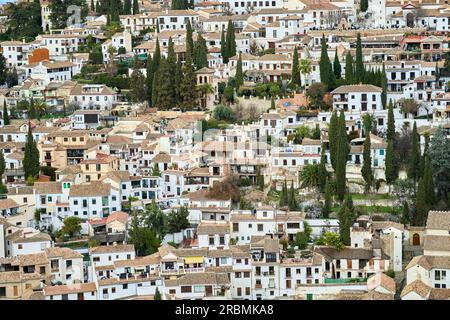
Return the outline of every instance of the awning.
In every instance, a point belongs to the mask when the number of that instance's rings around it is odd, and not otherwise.
[[[186,264],[203,263],[204,261],[203,257],[186,257],[184,258],[185,264]]]

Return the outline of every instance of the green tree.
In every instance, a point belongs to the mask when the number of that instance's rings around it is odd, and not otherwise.
[[[326,167],[327,159],[326,160],[325,148],[324,143],[322,143],[321,148],[321,158],[318,170],[318,186],[321,193],[325,192],[326,183],[327,181],[328,175]]]
[[[194,52],[193,31],[191,24],[190,19],[187,20],[186,29],[186,56],[189,56],[192,62],[193,58]]]
[[[172,109],[175,105],[175,94],[172,79],[173,72],[170,68],[169,62],[164,57],[161,61],[160,67],[157,73],[158,77],[156,91],[157,98],[156,99],[156,107],[161,110],[168,110]]]
[[[316,240],[315,244],[318,245],[322,245],[335,247],[338,250],[340,250],[344,247],[344,243],[343,243],[339,234],[332,232],[325,232]]]
[[[412,179],[414,183],[414,187],[416,184],[419,176],[420,168],[420,150],[419,135],[418,135],[416,122],[414,122],[413,129],[411,136],[411,149],[407,172],[408,174],[408,178]]]
[[[333,64],[333,71],[336,79],[340,79],[342,71],[341,66],[338,55],[337,48],[336,46],[334,61]]]
[[[339,232],[341,241],[346,245],[350,245],[350,230],[354,220],[355,216],[352,200],[350,195],[347,196],[341,208],[338,213],[339,225]]]
[[[4,150],[0,149],[0,184],[4,183],[3,182],[3,177],[6,167],[6,165],[3,151]]]
[[[133,102],[141,102],[145,101],[147,92],[146,89],[145,83],[146,83],[144,75],[143,75],[138,66],[136,62],[130,78],[130,94]]]
[[[180,103],[179,105],[182,110],[186,111],[195,109],[196,105],[197,98],[196,79],[192,63],[191,55],[187,54],[185,64],[183,67],[183,77],[182,77],[179,89],[180,91]]]
[[[27,137],[25,147],[24,157],[23,162],[24,174],[26,178],[30,177],[35,178],[39,175],[40,168],[39,161],[39,152],[37,148],[36,143],[33,137],[31,129],[31,125],[29,123]]]
[[[156,252],[160,246],[160,242],[154,231],[146,227],[141,226],[137,213],[135,212],[132,217],[131,225],[129,231],[129,242],[135,246],[136,254],[139,256],[143,256],[152,254]]]
[[[327,108],[327,106],[324,101],[325,94],[327,93],[327,88],[326,84],[320,82],[316,82],[308,86],[308,88],[306,91],[306,95],[308,99],[309,103],[309,108],[311,109],[315,109],[322,110]]]
[[[13,71],[8,71],[6,75],[6,82],[8,87],[10,88],[14,86],[18,85],[18,75],[16,67],[14,66],[12,70]]]
[[[336,148],[336,168],[335,172],[336,178],[336,193],[339,200],[343,201],[346,190],[346,166],[349,149],[347,134],[346,132],[345,117],[343,109],[341,109],[340,115],[338,121],[337,139]]]
[[[30,100],[28,111],[28,118],[31,119],[36,119],[37,117],[37,111],[35,105],[34,100],[32,97]]]
[[[82,219],[78,217],[72,216],[73,217],[68,217],[64,219],[64,224],[62,228],[62,233],[65,234],[69,235],[69,237],[73,237],[76,234],[80,233],[82,226],[81,228]]]
[[[381,99],[383,107],[383,109],[386,109],[387,103],[387,80],[385,68],[385,64],[383,62],[383,65],[381,73],[381,86],[382,90]]]
[[[139,14],[140,10],[139,9],[139,4],[138,0],[133,0],[133,13],[134,15]]]
[[[450,197],[450,141],[447,137],[445,130],[441,127],[439,127],[436,132],[431,139],[430,144],[428,151],[429,156],[431,163],[434,181],[437,193],[436,196],[436,200],[447,201]]]
[[[295,47],[294,50],[293,57],[292,68],[291,83],[296,87],[300,87],[301,85],[301,78],[299,66],[299,59],[297,47]]]
[[[231,20],[229,20],[228,23],[226,37],[226,49],[227,57],[230,58],[236,55],[236,48],[235,33],[235,29],[233,24]]]
[[[145,223],[146,227],[151,229],[158,237],[162,241],[167,233],[168,229],[168,224],[167,217],[158,206],[154,199],[145,212]]]
[[[360,33],[358,33],[357,36],[356,52],[355,65],[355,77],[356,83],[361,83],[364,81],[365,71],[363,60],[362,50],[361,37]]]
[[[244,81],[244,77],[242,67],[242,58],[240,53],[239,56],[237,63],[235,79],[236,85],[236,89],[238,89],[243,85]]]
[[[324,205],[322,208],[322,218],[326,219],[328,218],[332,208],[332,184],[329,182],[331,181],[327,181],[325,186]]]
[[[229,106],[221,105],[217,105],[214,109],[213,114],[214,118],[218,120],[221,120],[229,122],[234,122],[236,119],[236,115],[233,111]]]
[[[319,186],[319,170],[320,164],[308,164],[307,166],[306,164],[300,174],[300,179],[302,189],[303,188],[318,188]]]
[[[154,167],[153,165],[151,176],[155,177],[159,176],[158,177],[162,174],[161,173],[159,169],[158,163],[154,163]]]
[[[296,197],[296,193],[294,187],[293,182],[291,182],[290,191],[289,189],[288,205],[290,210],[294,211],[298,209],[298,205]]]
[[[279,205],[280,207],[284,207],[288,205],[289,203],[289,197],[288,192],[286,178],[285,180],[280,194],[279,201]]]
[[[158,287],[157,287],[155,291],[154,300],[162,300],[162,298],[159,290]]]
[[[190,227],[190,224],[188,219],[189,213],[188,209],[186,206],[182,206],[179,210],[173,210],[169,213],[168,220],[168,232],[174,234],[179,232]]]
[[[171,101],[174,105],[177,103],[177,96],[176,91],[177,89],[176,84],[177,62],[177,58],[174,49],[174,44],[171,37],[169,37],[168,48],[167,61],[169,72],[169,84],[168,89]]]
[[[308,243],[310,240],[312,232],[312,229],[310,225],[305,221],[304,222],[303,231],[297,233],[296,236],[294,243],[294,245],[298,247],[299,250],[303,250],[307,248]]]
[[[123,8],[124,14],[128,15],[132,14],[132,4],[131,0],[124,0],[124,10]]]
[[[71,17],[73,13],[73,10],[69,10],[71,6],[76,6],[81,8],[80,13],[80,17],[82,22],[88,14],[88,6],[86,0],[49,0],[49,4],[50,16],[49,16],[51,23],[53,29],[63,29],[67,27]],[[72,24],[78,22],[74,21],[71,21]]]
[[[354,77],[353,58],[349,50],[346,55],[345,66],[345,78],[346,84],[353,84],[354,82]]]
[[[393,140],[395,136],[395,120],[394,116],[393,105],[392,100],[389,101],[388,110],[387,131],[387,140]]]
[[[205,39],[203,38],[201,34],[199,34],[194,46],[194,66],[195,64],[197,70],[202,69],[200,68],[208,67],[208,61],[207,54],[208,56],[208,51]]]
[[[388,139],[387,144],[385,163],[385,176],[387,184],[391,185],[392,184],[397,180],[398,176],[398,162],[394,148],[394,143],[392,139]]]
[[[431,162],[429,156],[425,152],[424,156],[425,160],[423,177],[423,181],[425,190],[426,202],[427,204],[430,208],[435,204],[436,200],[434,183],[433,179]]]
[[[332,69],[332,65],[329,58],[328,53],[328,47],[325,39],[325,35],[322,36],[321,45],[321,54],[319,62],[320,76],[320,81],[325,84],[326,84],[328,92],[334,89],[335,85],[335,76]]]
[[[373,176],[372,166],[371,149],[371,143],[370,134],[368,134],[365,139],[364,145],[363,148],[363,165],[361,169],[361,173],[363,178],[366,183],[365,189],[367,193],[368,190],[369,191],[372,185],[374,177]]]
[[[425,225],[427,218],[429,207],[427,204],[426,186],[422,177],[419,181],[417,189],[416,198],[416,208],[413,221],[413,225],[417,226],[421,226]]]
[[[41,7],[39,0],[32,0],[34,1],[15,3],[11,2],[4,6],[5,13],[8,17],[6,24],[7,29],[4,35],[11,39],[20,40],[24,39],[27,41],[32,41],[42,30]]]
[[[362,12],[366,12],[368,8],[368,0],[360,0],[360,9]]]
[[[3,113],[3,125],[9,125],[10,123],[10,119],[6,104],[6,100],[4,100]]]
[[[338,127],[338,118],[337,111],[333,111],[330,121],[328,133],[329,141],[330,159],[333,169],[336,170],[337,147]]]
[[[404,201],[403,203],[402,210],[401,223],[406,225],[407,224],[410,222],[410,213],[409,206],[407,201]]]

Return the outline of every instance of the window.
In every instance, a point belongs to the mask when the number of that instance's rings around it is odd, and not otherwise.
[[[192,291],[192,286],[181,286],[181,293],[191,293]]]
[[[250,295],[250,287],[246,287],[245,289],[245,293],[246,295]]]
[[[209,245],[214,245],[215,241],[214,242],[214,237],[209,237]]]
[[[122,288],[125,290],[128,289],[128,284],[123,284]]]
[[[258,224],[257,226],[257,230],[261,232],[263,231],[263,224]]]
[[[241,296],[242,294],[242,290],[239,286],[237,289],[237,296]]]
[[[114,287],[112,287],[112,293],[116,293],[116,288]]]

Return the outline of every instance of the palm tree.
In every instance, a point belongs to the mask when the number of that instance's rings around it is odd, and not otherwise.
[[[319,165],[317,164],[313,164],[311,165],[306,165],[303,169],[300,174],[300,184],[302,188],[309,188],[307,189],[314,188],[318,189],[317,188],[319,184]]]
[[[35,108],[39,118],[45,115],[46,115],[47,111],[47,105],[45,101],[43,100],[36,100],[35,104]]]
[[[311,61],[312,60],[306,59],[301,59],[299,65],[299,69],[300,73],[304,75],[306,80],[307,74],[308,75],[312,72]],[[305,85],[306,83],[306,81],[305,80]]]

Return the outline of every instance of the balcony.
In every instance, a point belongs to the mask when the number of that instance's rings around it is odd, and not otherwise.
[[[183,268],[179,269],[171,268],[173,269],[168,268],[166,269],[161,269],[160,273],[162,274],[160,275],[173,275],[184,274],[185,272],[185,270]]]
[[[255,284],[255,288],[258,289],[262,289],[262,284]]]
[[[205,272],[205,268],[203,267],[200,267],[196,268],[188,268],[184,269],[185,273],[194,273]]]

